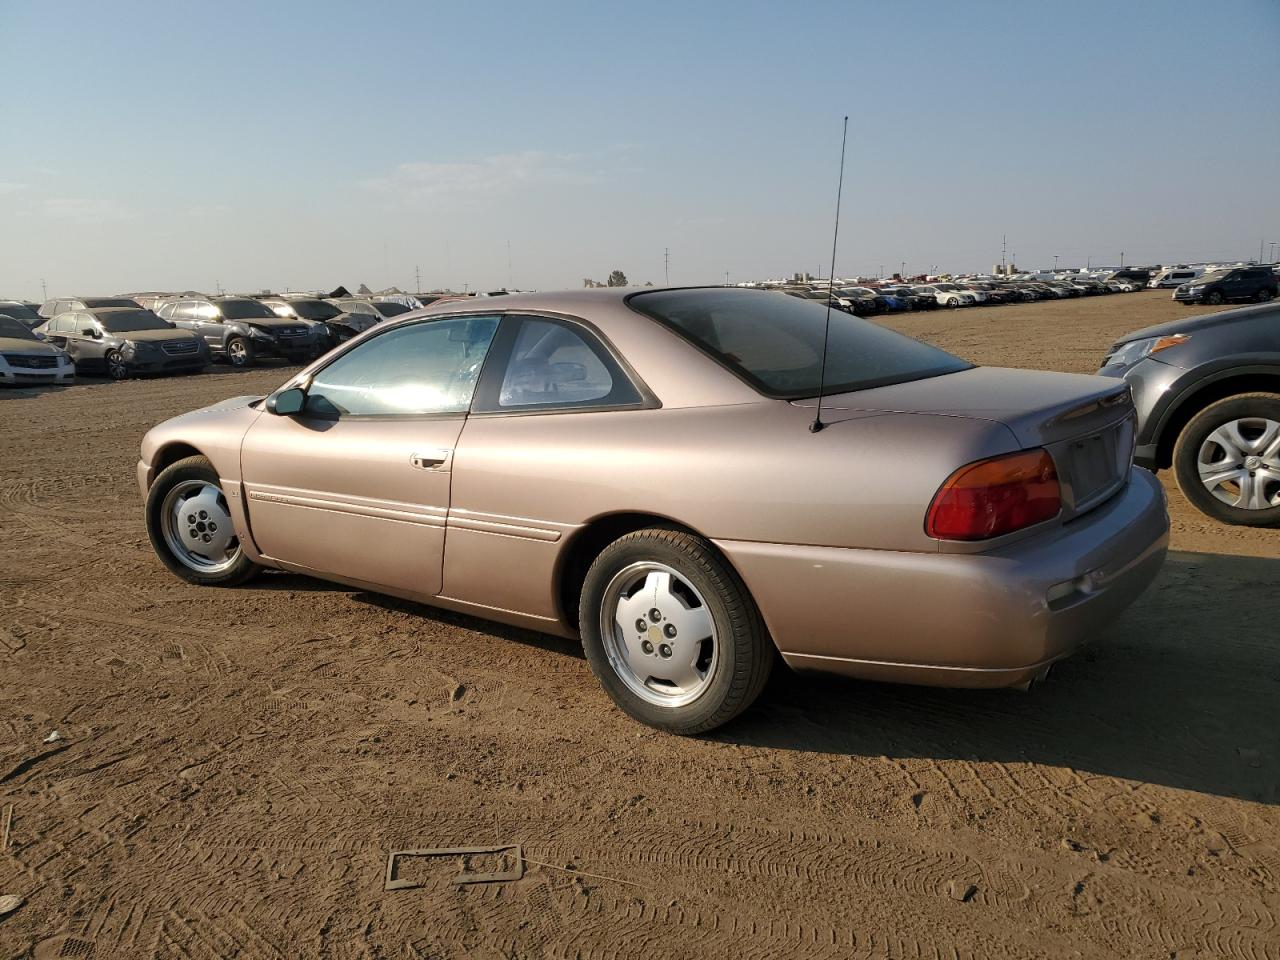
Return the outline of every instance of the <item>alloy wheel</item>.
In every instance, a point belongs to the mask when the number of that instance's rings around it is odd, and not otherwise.
[[[124,359],[118,351],[112,350],[107,354],[106,359],[107,370],[109,375],[112,379],[119,380],[126,379],[128,372],[128,368]]]
[[[673,568],[654,561],[629,564],[612,578],[605,589],[600,610],[600,631],[609,665],[631,692],[652,705],[677,708],[693,702],[706,691],[714,676],[718,661],[718,635],[708,604],[694,586]]]
[[[223,491],[215,484],[199,480],[186,480],[174,485],[166,494],[160,512],[161,528],[166,545],[177,560],[193,571],[204,574],[216,574],[229,569],[240,558],[241,550]]]

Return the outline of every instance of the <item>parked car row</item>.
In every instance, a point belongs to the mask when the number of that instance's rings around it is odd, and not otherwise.
[[[171,294],[149,293],[132,296],[53,298],[40,305],[23,301],[0,301],[0,321],[4,321],[0,347],[0,383],[68,383],[76,372],[120,379],[137,375],[197,372],[216,359],[245,368],[267,358],[302,364],[367,330],[379,322],[415,308],[419,301],[408,296],[377,298],[298,295],[208,296],[199,293]]]
[[[1003,304],[1137,291],[1145,288],[1146,277],[1126,274],[1116,279],[1079,278],[1072,280],[987,280],[939,281],[924,284],[889,283],[873,285],[855,285],[837,284],[830,288],[835,306],[858,316],[871,316],[899,311]],[[826,283],[783,286],[782,291],[799,298],[826,301],[829,289]]]

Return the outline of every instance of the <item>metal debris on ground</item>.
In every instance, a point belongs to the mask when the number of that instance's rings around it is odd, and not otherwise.
[[[13,812],[13,804],[9,803],[5,810],[2,834],[0,838],[0,851],[7,850],[9,843]]]
[[[58,741],[62,739],[60,733],[55,728],[49,735],[44,738],[43,742],[46,744],[50,744]]]
[[[16,895],[0,895],[0,916],[4,916],[16,910],[23,905],[24,901],[23,897]]]
[[[453,877],[451,882],[461,885],[519,880],[523,876],[525,863],[522,848],[516,844],[484,847],[428,848],[391,851],[388,858],[384,887],[386,891],[418,888],[425,885],[424,881],[404,879],[398,876],[399,860],[406,858],[436,858],[457,859],[460,871]],[[485,873],[473,871],[469,865],[469,858],[476,856],[503,856],[508,854],[512,856],[514,863],[510,869]]]

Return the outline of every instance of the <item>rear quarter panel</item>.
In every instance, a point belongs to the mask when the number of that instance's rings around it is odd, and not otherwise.
[[[938,487],[961,464],[1016,449],[1013,435],[999,423],[930,415],[867,412],[809,433],[810,412],[779,400],[722,407],[471,417],[464,428],[455,457],[444,579],[446,597],[546,617],[558,616],[554,577],[559,557],[586,524],[614,513],[646,513],[670,519],[712,539],[936,552],[939,544],[924,534],[925,511]]]

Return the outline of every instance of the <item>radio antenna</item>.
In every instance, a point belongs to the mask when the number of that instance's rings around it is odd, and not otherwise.
[[[823,397],[825,390],[825,373],[829,343],[830,315],[833,303],[834,271],[838,240],[838,235],[847,134],[848,116],[846,115],[843,122],[842,145],[839,174],[831,264],[822,353],[818,399],[815,417],[809,427],[810,433],[816,433],[822,430],[825,425],[821,418]]]

